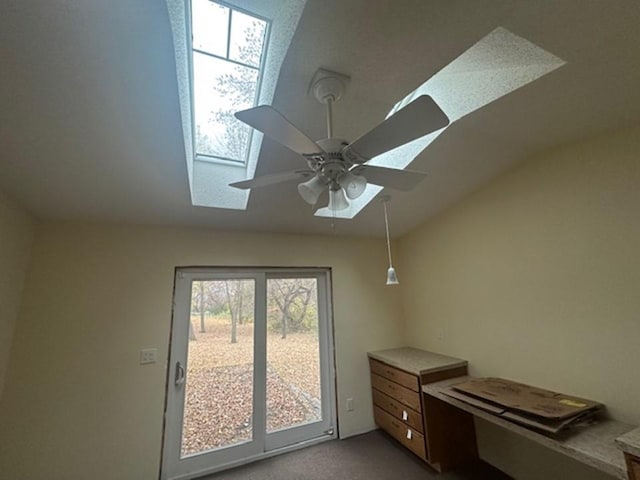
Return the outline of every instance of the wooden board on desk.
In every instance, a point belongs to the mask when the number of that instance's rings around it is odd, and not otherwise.
[[[529,416],[516,411],[510,411],[506,408],[463,393],[459,391],[454,387],[441,389],[443,394],[511,421],[537,430],[551,434],[556,434],[576,423],[582,422],[595,413],[595,410],[586,411],[580,415],[566,419],[551,419]]]
[[[603,408],[601,403],[548,390],[500,378],[486,377],[488,378],[475,378],[463,383],[454,385],[453,388],[458,391],[504,408],[509,411],[515,411],[526,415],[539,417],[548,420],[563,420],[580,415]]]

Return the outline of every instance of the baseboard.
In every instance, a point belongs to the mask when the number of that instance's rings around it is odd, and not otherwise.
[[[187,473],[173,478],[173,480],[191,480],[223,471],[232,469],[258,461],[282,454],[291,452],[308,447],[334,439],[336,437],[329,435],[323,435],[323,436],[301,442],[288,446],[251,456],[241,459],[194,472]]]
[[[363,429],[357,430],[349,433],[345,435],[341,435],[339,438],[342,440],[352,437],[362,435],[378,429],[378,427],[374,424],[372,425],[367,427]]]

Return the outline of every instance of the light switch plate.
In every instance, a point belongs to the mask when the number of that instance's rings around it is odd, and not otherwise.
[[[157,361],[157,348],[148,348],[140,350],[140,359],[139,363],[142,365],[156,363]]]
[[[346,401],[346,407],[347,411],[354,411],[353,398],[347,398]]]

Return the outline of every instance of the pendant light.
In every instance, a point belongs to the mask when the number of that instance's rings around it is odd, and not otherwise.
[[[391,251],[389,229],[387,208],[387,204],[390,199],[390,196],[383,196],[382,198],[383,202],[385,222],[386,231],[387,251],[388,253],[389,267],[387,271],[387,276],[386,285],[398,285],[399,281],[395,270],[392,264]]]

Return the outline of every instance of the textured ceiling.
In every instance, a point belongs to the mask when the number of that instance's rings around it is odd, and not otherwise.
[[[394,104],[500,25],[565,60],[567,65],[453,123],[410,166],[431,175],[411,193],[391,193],[390,219],[395,236],[410,230],[512,165],[543,149],[596,133],[640,122],[640,61],[640,5],[637,1],[553,0],[532,2],[456,0],[309,0],[283,65],[273,105],[315,139],[326,137],[323,107],[308,95],[308,83],[319,66],[351,76],[347,94],[334,108],[336,135],[352,140],[381,121]],[[331,219],[315,217],[309,206],[299,198],[294,183],[252,192],[246,212],[191,206],[181,130],[171,33],[165,3],[158,0],[0,1],[0,187],[41,218],[204,226],[227,229],[331,233]],[[352,220],[336,220],[336,234],[383,236],[382,206],[374,201]],[[282,147],[265,139],[256,175],[298,167],[302,161]]]

